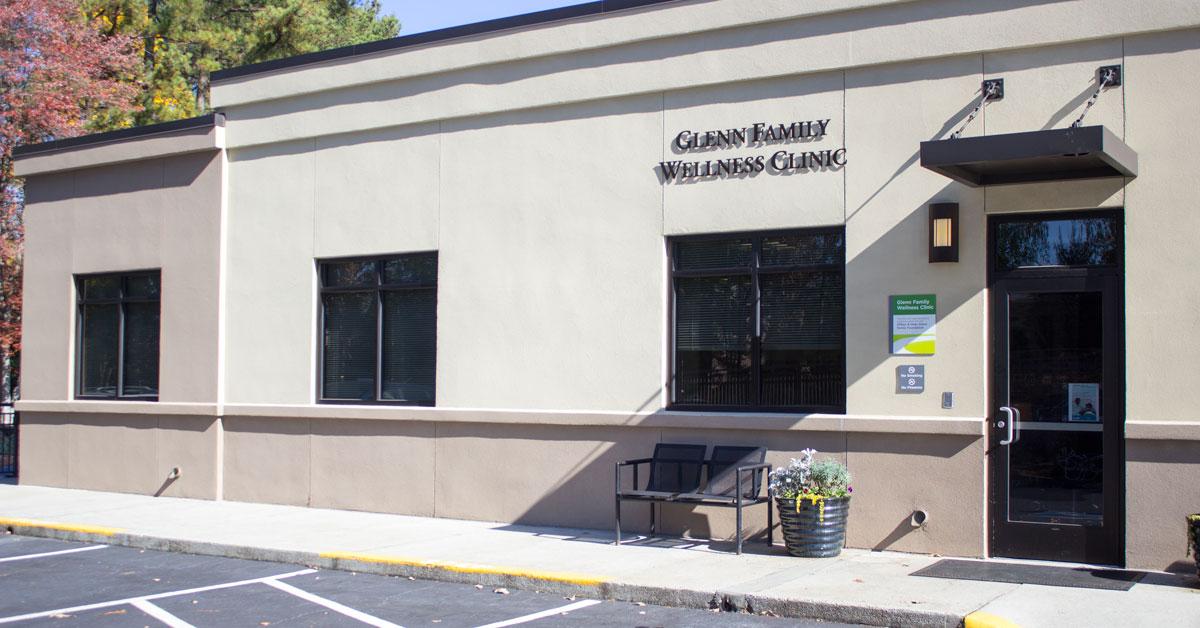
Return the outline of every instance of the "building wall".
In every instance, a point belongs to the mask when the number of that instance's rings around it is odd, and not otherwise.
[[[1185,79],[1200,63],[1200,9],[1193,2],[1164,0],[1135,13],[1116,0],[1047,3],[844,0],[808,10],[788,1],[676,3],[222,81],[212,91],[229,124],[225,283],[221,291],[220,157],[200,154],[77,169],[31,177],[27,279],[26,445],[46,456],[23,467],[21,481],[152,493],[163,469],[147,466],[88,474],[87,452],[57,445],[91,437],[123,447],[169,440],[155,462],[179,459],[177,415],[213,415],[213,425],[191,421],[200,456],[211,449],[211,484],[179,486],[197,496],[538,524],[609,527],[614,461],[647,455],[657,441],[764,445],[777,465],[809,446],[845,460],[856,475],[850,546],[975,556],[987,555],[987,423],[991,412],[986,227],[988,215],[1123,206],[1126,220],[1127,558],[1130,567],[1168,568],[1181,558],[1171,521],[1200,507],[1181,498],[1200,467],[1200,423],[1180,394],[1200,373],[1190,359],[1200,293],[1179,279],[1198,253],[1189,243],[1196,131],[1185,123],[1198,88]],[[667,241],[671,236],[838,225],[846,227],[846,415],[691,413],[666,411],[670,361]],[[317,259],[438,250],[437,408],[352,407],[317,404]],[[163,390],[158,413],[104,412],[71,399],[72,272],[163,268]],[[950,137],[974,110],[984,78],[1005,78],[1006,94],[965,127],[966,136],[1066,127],[1085,110],[1100,65],[1123,64],[1124,85],[1106,90],[1087,113],[1086,124],[1104,124],[1139,153],[1138,178],[969,188],[919,167],[919,142]],[[770,154],[778,150],[847,149],[845,167],[684,182],[663,180],[658,162]],[[829,119],[828,135],[806,142],[691,153],[672,148],[678,132]],[[888,354],[888,295],[938,295],[937,355],[899,357]],[[927,263],[928,204],[959,202],[961,251],[957,264]],[[668,507],[663,529],[719,537],[732,535],[732,511]],[[903,363],[926,366],[925,394],[895,394],[895,371]],[[646,527],[645,513],[629,505],[627,527]],[[931,515],[920,530],[907,524],[914,509]],[[955,392],[954,408],[942,409],[940,392]]]
[[[75,274],[161,269],[160,402],[215,403],[217,398],[219,261],[222,160],[215,149],[171,157],[148,159],[28,176],[26,181],[24,297],[22,371],[22,396],[32,400],[68,400],[74,397],[75,305]]]

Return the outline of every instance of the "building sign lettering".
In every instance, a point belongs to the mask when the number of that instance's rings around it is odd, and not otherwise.
[[[798,151],[778,150],[771,155],[763,154],[718,159],[692,160],[683,159],[660,162],[659,166],[664,182],[692,179],[712,179],[761,173],[781,174],[789,172],[838,168],[846,164],[846,148]],[[758,122],[744,127],[702,131],[683,130],[672,141],[673,152],[685,154],[696,152],[742,148],[759,148],[777,144],[820,140],[828,134],[830,119],[771,124]]]

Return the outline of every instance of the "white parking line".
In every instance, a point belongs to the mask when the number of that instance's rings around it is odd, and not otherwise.
[[[10,623],[30,619],[46,617],[57,614],[68,614],[127,604],[132,604],[136,601],[146,601],[215,590],[231,588],[314,573],[316,569],[306,569],[277,575],[194,588],[161,593],[64,608],[22,615],[0,618],[0,624]]]
[[[110,546],[100,544],[64,550],[19,556],[0,558],[0,563],[14,561],[47,557],[76,553],[106,548]]]
[[[476,628],[502,628],[532,621],[546,617],[565,613],[597,604],[602,602],[599,600],[583,600],[565,606],[536,613],[508,620],[484,625]]]
[[[136,599],[130,602],[130,604],[149,615],[173,628],[196,628],[195,626],[179,618],[158,606],[144,599]]]
[[[263,583],[279,590],[322,606],[377,628],[403,628],[403,627],[388,621],[362,612],[328,599],[275,580],[270,580]]]

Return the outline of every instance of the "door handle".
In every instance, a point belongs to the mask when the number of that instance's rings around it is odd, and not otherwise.
[[[1008,421],[1003,420],[999,422],[998,427],[1007,428],[1007,438],[999,441],[999,445],[1010,445],[1015,439],[1015,424],[1019,416],[1019,411],[1012,407],[1006,406],[1000,408],[1001,411],[1006,413]]]

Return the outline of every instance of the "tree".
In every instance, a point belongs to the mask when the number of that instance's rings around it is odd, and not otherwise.
[[[109,122],[113,126],[140,125],[201,115],[209,110],[209,74],[215,70],[394,37],[400,29],[395,16],[380,16],[378,0],[84,0],[89,14],[106,25],[106,35],[136,35],[141,41],[146,88],[140,99],[141,109]]]
[[[129,35],[102,36],[81,10],[77,0],[0,0],[0,194],[0,370],[13,365],[20,350],[23,217],[23,183],[12,175],[12,151],[18,145],[70,137],[98,129],[117,112],[134,109],[141,64]]]

